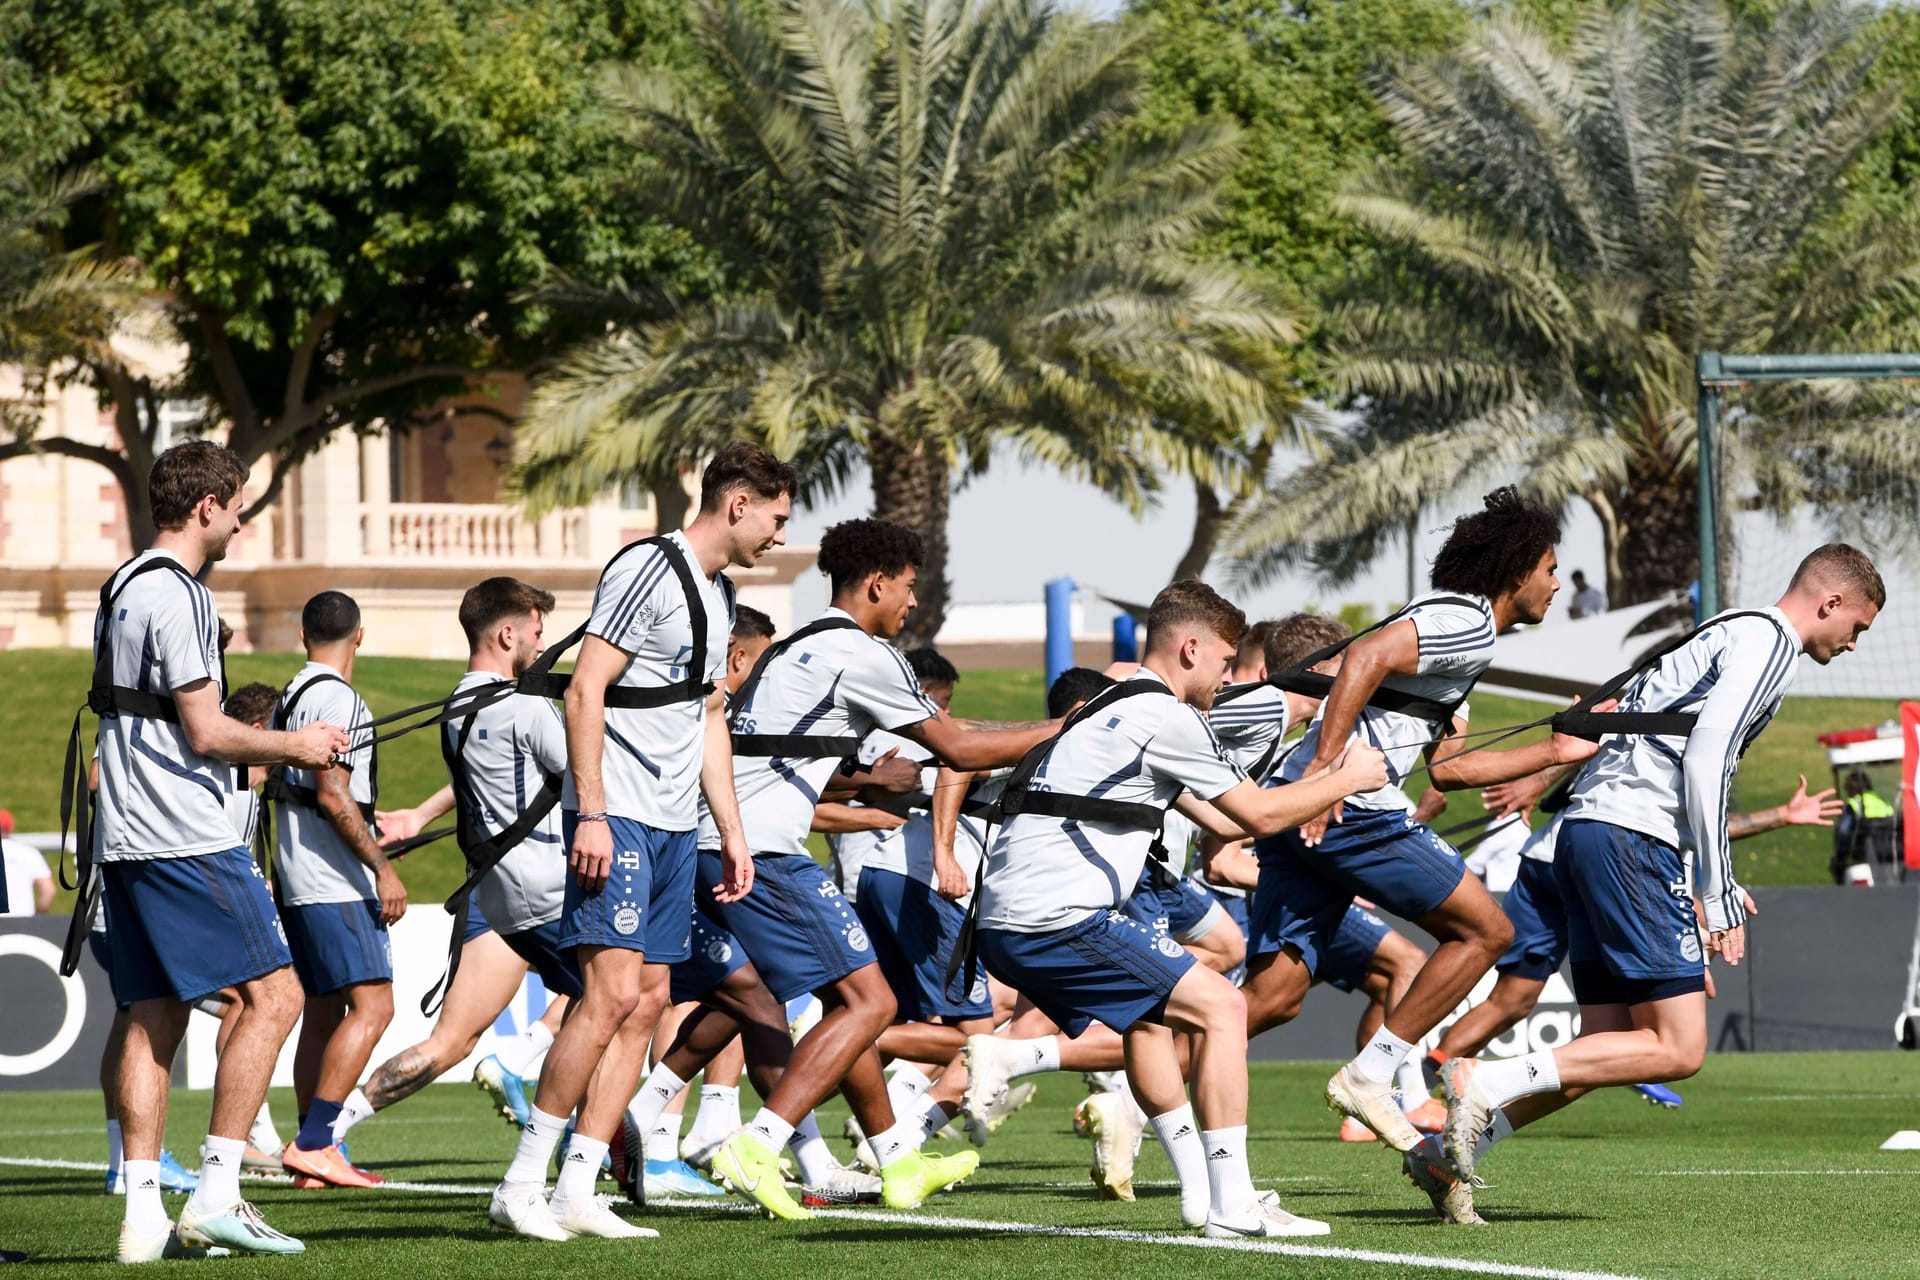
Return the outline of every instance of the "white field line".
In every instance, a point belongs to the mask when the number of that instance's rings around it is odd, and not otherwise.
[[[1779,1176],[1840,1177],[1920,1176],[1920,1169],[1887,1168],[1883,1169],[1706,1169],[1645,1171],[1652,1176],[1669,1177],[1775,1177]]]
[[[1487,1260],[1285,1243],[1277,1240],[1208,1238],[1196,1236],[973,1219],[963,1217],[856,1209],[815,1209],[815,1216],[969,1232],[1109,1240],[1124,1243],[1218,1250],[1366,1263],[1407,1269],[1544,1280],[1636,1280],[1631,1276],[1599,1271],[1582,1271],[1504,1263]],[[388,1181],[387,1189],[435,1194],[484,1196],[493,1192],[491,1186]],[[0,1156],[0,1166],[105,1171],[105,1163]],[[666,1202],[657,1207],[754,1212],[751,1207],[737,1202],[718,1204],[703,1199]]]
[[[1731,1099],[1738,1102],[1759,1103],[1828,1102],[1893,1100],[1912,1100],[1913,1094],[1909,1092],[1834,1092],[1828,1093],[1775,1094],[1752,1095]]]

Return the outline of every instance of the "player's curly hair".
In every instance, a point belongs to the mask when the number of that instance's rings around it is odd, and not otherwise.
[[[1559,542],[1562,530],[1556,513],[1509,485],[1486,495],[1483,510],[1458,518],[1433,562],[1430,580],[1434,589],[1482,596],[1491,600],[1516,588],[1533,572],[1548,549]]]
[[[923,685],[956,685],[960,678],[957,669],[951,661],[932,647],[921,647],[909,651],[905,654],[909,667]]]
[[[876,572],[890,577],[896,576],[910,566],[920,566],[924,553],[923,541],[917,532],[891,521],[869,518],[844,521],[828,529],[822,538],[817,558],[818,569],[828,576],[834,594]]]

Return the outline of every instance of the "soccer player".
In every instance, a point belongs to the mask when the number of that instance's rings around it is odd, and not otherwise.
[[[1700,1070],[1706,1047],[1706,952],[1716,953],[1731,966],[1742,960],[1751,899],[1733,878],[1728,826],[1728,796],[1739,759],[1777,712],[1802,653],[1823,665],[1854,648],[1886,602],[1884,583],[1866,554],[1846,544],[1827,544],[1806,556],[1782,598],[1768,611],[1728,613],[1638,675],[1624,689],[1619,705],[1626,712],[1695,713],[1692,731],[1679,735],[1611,735],[1577,777],[1556,844],[1553,875],[1568,917],[1569,958],[1583,1025],[1580,1036],[1562,1047],[1495,1062],[1456,1057],[1442,1068],[1441,1080],[1449,1111],[1444,1147],[1460,1179],[1469,1181],[1487,1146],[1602,1086],[1685,1079]],[[1683,847],[1694,855],[1700,923],[1696,919]]]
[[[1291,1018],[1356,896],[1421,925],[1440,944],[1365,1048],[1328,1081],[1328,1106],[1367,1125],[1398,1152],[1412,1149],[1421,1139],[1394,1097],[1393,1079],[1417,1042],[1456,1006],[1511,942],[1512,927],[1479,881],[1466,874],[1460,855],[1416,818],[1403,786],[1425,757],[1433,786],[1445,790],[1490,785],[1591,755],[1594,744],[1559,734],[1529,746],[1499,752],[1465,748],[1466,696],[1491,660],[1495,635],[1511,625],[1541,621],[1557,589],[1555,549],[1560,527],[1552,513],[1507,487],[1488,496],[1483,510],[1457,520],[1431,568],[1432,591],[1344,649],[1338,674],[1307,735],[1281,766],[1279,777],[1289,785],[1328,766],[1352,742],[1370,742],[1386,752],[1390,780],[1256,846],[1261,871],[1251,910],[1252,958],[1246,988],[1252,1033]]]
[[[552,594],[511,577],[492,577],[473,586],[462,597],[458,617],[470,648],[469,666],[450,696],[448,717],[442,726],[444,754],[454,774],[445,807],[459,806],[458,837],[469,861],[491,854],[497,860],[473,888],[471,907],[481,919],[469,922],[458,967],[429,1041],[404,1050],[377,1069],[349,1100],[334,1133],[342,1139],[353,1125],[414,1092],[467,1056],[531,969],[560,1005],[581,995],[580,972],[559,946],[559,923],[566,871],[560,836],[559,791],[566,764],[565,724],[551,700],[518,692],[479,701],[493,688],[520,678],[544,650],[545,623],[555,605]],[[519,841],[502,849],[484,849],[540,808],[545,810]],[[400,825],[411,827],[444,811],[436,797]],[[510,1118],[516,1118],[505,1078],[496,1081]],[[564,1017],[549,1007],[544,1020]]]
[[[1270,674],[1290,670],[1317,652],[1348,639],[1352,630],[1339,620],[1307,612],[1252,626],[1237,652],[1230,682],[1209,714],[1209,723],[1228,755],[1256,781],[1265,785],[1291,751],[1281,744],[1292,727],[1310,722],[1322,700],[1268,683]],[[1388,1009],[1406,993],[1425,958],[1424,952],[1359,903],[1350,903],[1331,937],[1313,980],[1367,998],[1356,1028],[1356,1047],[1363,1049],[1385,1020]],[[1206,838],[1200,845],[1204,880],[1244,931],[1248,926],[1247,893],[1258,885],[1259,864],[1240,841],[1226,844]],[[1418,1064],[1408,1060],[1396,1071],[1400,1104],[1422,1131],[1437,1131],[1445,1110],[1429,1096]],[[1339,1137],[1348,1142],[1374,1142],[1375,1134],[1354,1118],[1344,1116]],[[1250,1034],[1290,1020],[1299,1012],[1297,999],[1292,1006],[1266,1010],[1263,1026],[1250,1028]],[[1426,822],[1445,797],[1430,788],[1414,811],[1414,821]],[[1318,674],[1337,675],[1339,655],[1314,666]]]
[[[835,882],[848,901],[857,907],[863,867],[875,859],[896,870],[910,859],[903,846],[910,840],[915,842],[919,864],[931,873],[930,818],[925,810],[901,810],[902,822],[830,834],[828,838]],[[949,709],[959,674],[950,661],[930,647],[909,651],[906,658],[924,693],[944,711]],[[921,766],[922,776],[916,777],[916,789],[929,795],[937,769],[923,748],[897,735],[880,731],[868,735],[861,743],[860,760],[870,766],[884,756],[897,756]],[[862,801],[853,800],[849,807],[862,808]]]
[[[112,931],[110,954],[116,998],[129,1008],[116,1092],[124,1140],[127,1196],[118,1257],[135,1262],[213,1249],[280,1254],[304,1252],[302,1243],[270,1228],[240,1195],[238,1181],[247,1135],[265,1096],[275,1058],[300,1011],[300,994],[267,886],[249,850],[237,844],[225,809],[236,763],[274,763],[329,772],[350,741],[339,724],[315,721],[292,733],[254,729],[224,715],[213,597],[194,576],[222,557],[240,526],[246,470],[229,450],[196,440],[168,450],[155,461],[148,480],[157,531],[154,546],[116,570],[103,589],[93,637],[113,703],[99,730],[99,791],[94,853]],[[200,1181],[174,1229],[160,1200],[158,1160],[166,1116],[171,1066],[193,1002],[231,986],[244,1004],[219,1065]]]
[[[1386,779],[1382,756],[1365,746],[1345,753],[1333,767],[1288,788],[1260,789],[1226,758],[1204,719],[1246,625],[1243,614],[1204,584],[1188,579],[1161,590],[1149,612],[1147,650],[1138,675],[1093,697],[1069,718],[1040,761],[1047,794],[1126,805],[1131,813],[1099,818],[1058,817],[1016,811],[1007,819],[979,874],[979,950],[991,973],[1025,994],[1070,1037],[1097,1020],[1125,1036],[1129,1084],[1169,1154],[1182,1186],[1182,1219],[1216,1237],[1325,1234],[1327,1225],[1294,1217],[1254,1190],[1246,1156],[1246,1008],[1232,983],[1121,910],[1161,822],[1142,813],[1174,804],[1223,839],[1296,825],[1358,788],[1371,788]],[[1189,1105],[1172,1030],[1192,1034],[1195,1105]]]
[[[393,1013],[391,955],[386,929],[406,911],[406,891],[372,831],[378,775],[368,710],[351,684],[356,653],[364,637],[358,605],[342,592],[324,591],[311,598],[302,610],[302,641],[309,660],[284,690],[275,720],[291,729],[316,721],[346,724],[356,741],[339,768],[318,773],[290,769],[269,778],[266,794],[276,803],[277,848],[273,872],[282,920],[307,1002],[294,1059],[295,1094],[301,1106],[300,1131],[280,1156],[299,1186],[373,1187],[382,1179],[352,1165],[340,1148],[334,1128]]]
[[[669,966],[688,958],[699,795],[704,794],[722,845],[710,868],[714,895],[728,901],[747,893],[755,869],[740,830],[721,690],[734,602],[727,566],[750,567],[784,539],[796,479],[792,469],[756,445],[736,441],[719,450],[703,471],[699,510],[687,528],[626,548],[603,570],[565,701],[569,769],[562,801],[569,862],[559,946],[576,948],[585,990],[549,1051],[516,1153],[489,1206],[495,1224],[542,1240],[584,1235],[631,1238],[658,1234],[622,1220],[594,1195],[594,1184],[642,1069],[646,1047],[669,996]],[[545,1194],[546,1168],[576,1107],[580,1112],[550,1204]]]
[[[826,531],[817,562],[832,584],[828,613],[777,644],[738,696],[732,727],[744,750],[733,757],[735,783],[755,864],[752,891],[731,900],[710,890],[720,864],[703,852],[698,882],[702,905],[742,944],[775,997],[785,1002],[809,991],[821,999],[825,1016],[801,1038],[777,1087],[754,1118],[715,1155],[714,1168],[723,1181],[780,1218],[808,1217],[781,1184],[775,1161],[795,1126],[838,1086],[873,1146],[887,1205],[906,1208],[971,1173],[977,1154],[936,1157],[919,1152],[924,1136],[917,1116],[895,1121],[874,1043],[894,1018],[896,1006],[862,924],[804,845],[820,793],[863,736],[876,729],[891,730],[964,769],[1013,763],[1046,736],[1046,726],[1008,727],[955,722],[927,698],[902,655],[886,642],[899,634],[912,607],[922,545],[918,534],[885,520],[852,520]]]
[[[900,830],[840,837],[841,849],[858,840],[866,849],[857,855],[859,895],[850,895],[896,1003],[896,1025],[882,1034],[878,1043],[882,1056],[901,1059],[889,1084],[896,1112],[923,1113],[922,1096],[963,1049],[967,1035],[992,1031],[995,1005],[984,976],[970,986],[946,983],[953,951],[961,933],[975,865],[963,865],[953,855],[953,843],[936,840],[932,813],[914,807]],[[943,712],[949,711],[958,672],[937,650],[924,648],[908,652],[907,661],[927,698]],[[940,770],[917,745],[882,730],[863,742],[863,756],[880,750],[923,761],[922,802],[932,804]],[[917,1064],[934,1064],[931,1076]],[[950,1117],[944,1110],[936,1132]]]
[[[1486,1046],[1524,1019],[1538,1003],[1548,979],[1561,968],[1568,946],[1567,918],[1553,875],[1553,854],[1563,820],[1557,812],[1551,822],[1530,836],[1522,849],[1520,872],[1500,905],[1514,925],[1515,941],[1495,967],[1498,978],[1488,997],[1450,1025],[1438,1045],[1426,1055],[1435,1072],[1453,1057],[1476,1057]],[[1795,793],[1787,803],[1754,813],[1729,814],[1728,839],[1736,841],[1791,825],[1830,825],[1842,808],[1832,789],[1809,795],[1804,774]],[[1525,810],[1540,800],[1559,773],[1552,771],[1487,790],[1487,805],[1498,817]],[[1662,1087],[1649,1099],[1664,1105],[1678,1105],[1658,1095],[1678,1097]]]

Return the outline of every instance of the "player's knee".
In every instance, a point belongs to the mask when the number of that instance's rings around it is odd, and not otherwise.
[[[1665,1056],[1664,1075],[1666,1081],[1678,1081],[1687,1079],[1698,1073],[1704,1063],[1706,1045],[1703,1036],[1688,1036],[1676,1041],[1663,1041]]]
[[[243,993],[243,1000],[251,1006],[255,1014],[279,1029],[283,1038],[301,1017],[305,1001],[304,992],[292,968],[284,967],[253,981]]]
[[[1476,940],[1483,951],[1496,959],[1508,950],[1515,938],[1511,921],[1496,908],[1482,917],[1476,924]]]
[[[880,976],[877,967],[868,966],[840,984],[839,994],[845,1007],[864,1023],[872,1025],[877,1036],[878,1029],[891,1025],[897,1015],[897,1001],[890,987]]]

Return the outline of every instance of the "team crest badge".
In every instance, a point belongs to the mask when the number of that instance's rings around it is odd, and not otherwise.
[[[869,949],[870,943],[864,928],[855,924],[846,931],[846,939],[849,945],[854,951],[864,953]]]
[[[1169,958],[1176,958],[1182,953],[1182,948],[1178,942],[1169,936],[1162,934],[1156,938],[1156,948],[1165,956]]]
[[[706,957],[712,964],[723,965],[730,961],[732,953],[732,948],[726,940],[719,938],[713,938],[708,941],[705,948]]]
[[[623,936],[630,936],[636,932],[640,923],[640,913],[632,906],[623,906],[614,913],[612,922],[614,930]]]
[[[1680,950],[1683,956],[1688,962],[1699,962],[1702,958],[1702,950],[1700,940],[1696,930],[1688,930],[1679,935]]]

